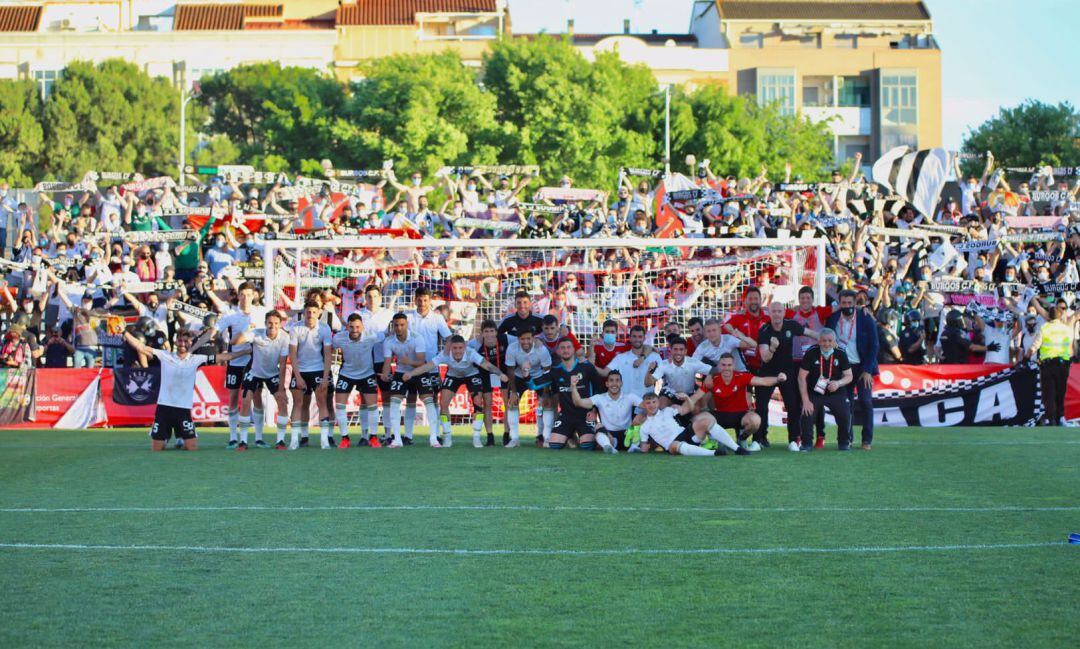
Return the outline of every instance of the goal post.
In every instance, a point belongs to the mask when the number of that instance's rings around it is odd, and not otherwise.
[[[454,314],[450,327],[469,338],[484,319],[500,320],[512,311],[514,294],[523,289],[531,294],[545,313],[565,313],[566,323],[585,344],[599,333],[603,320],[616,319],[621,329],[639,323],[654,331],[673,318],[685,326],[690,317],[722,318],[739,308],[744,289],[751,284],[761,289],[763,301],[796,302],[799,287],[813,287],[816,304],[825,304],[825,239],[816,238],[616,239],[412,239],[369,237],[264,240],[264,293],[269,304],[276,304],[279,289],[295,300],[309,288],[350,289],[338,293],[355,293],[373,282],[388,290],[383,306],[397,310],[412,309],[412,295],[421,285],[430,289],[437,304],[448,304]],[[344,303],[340,315],[344,319],[356,305]]]

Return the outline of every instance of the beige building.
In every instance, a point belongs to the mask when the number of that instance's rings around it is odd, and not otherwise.
[[[690,31],[696,36],[700,47],[721,49],[728,53],[727,84],[735,92],[754,95],[760,102],[778,102],[786,113],[800,113],[814,120],[828,120],[835,135],[835,154],[842,161],[861,151],[867,162],[900,143],[923,149],[942,145],[941,106],[941,53],[934,37],[930,13],[921,0],[804,0],[797,2],[770,0],[711,0],[694,2]]]

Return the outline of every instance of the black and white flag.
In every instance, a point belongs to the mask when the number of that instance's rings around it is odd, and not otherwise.
[[[928,218],[933,218],[935,209],[946,180],[948,165],[948,153],[940,148],[912,151],[906,146],[899,146],[887,152],[873,165],[872,174],[874,181],[892,190],[912,205],[922,214]]]

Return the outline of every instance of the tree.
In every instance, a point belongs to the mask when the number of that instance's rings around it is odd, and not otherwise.
[[[1013,108],[1002,108],[997,115],[969,132],[966,137],[962,149],[965,153],[981,155],[988,151],[992,152],[999,166],[1007,167],[1062,166],[1080,166],[1080,114],[1069,102],[1062,102],[1055,106],[1032,100],[1028,100]],[[985,161],[969,157],[963,164],[965,174],[978,176]]]
[[[222,134],[239,147],[242,159],[249,162],[271,155],[282,157],[292,169],[299,168],[303,159],[335,158],[339,148],[334,132],[339,128],[346,97],[344,85],[312,68],[282,67],[277,63],[261,63],[242,66],[204,78],[201,85],[202,93],[199,102],[208,109],[210,118],[206,131],[212,134]]]
[[[495,97],[480,87],[474,71],[464,66],[456,53],[447,52],[441,54],[399,55],[367,62],[363,67],[363,79],[353,83],[344,121],[339,123],[334,135],[343,143],[344,159],[335,159],[335,164],[342,167],[356,165],[365,168],[379,168],[385,159],[393,159],[397,170],[419,170],[429,174],[444,165],[493,164],[499,162],[500,127],[495,120]]]
[[[33,185],[39,171],[40,157],[44,147],[44,135],[40,120],[42,108],[37,86],[31,81],[0,80],[0,181],[5,181],[16,187],[29,187]]]
[[[179,120],[179,94],[167,79],[151,77],[134,64],[113,58],[96,65],[86,62],[73,62],[65,69],[44,106],[45,151],[41,168],[43,176],[76,181],[88,170],[123,171],[138,171],[146,175],[175,173],[179,135],[175,126]]]

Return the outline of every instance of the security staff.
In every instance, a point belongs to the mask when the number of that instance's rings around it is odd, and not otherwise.
[[[1063,425],[1072,427],[1078,425],[1073,422],[1066,422],[1064,409],[1066,389],[1074,344],[1074,325],[1065,316],[1067,305],[1065,300],[1059,299],[1048,313],[1050,320],[1040,327],[1032,346],[1038,350],[1042,394],[1046,425],[1054,426]]]

